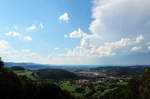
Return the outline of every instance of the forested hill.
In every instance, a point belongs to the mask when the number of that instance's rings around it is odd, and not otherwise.
[[[72,79],[72,80],[78,77],[77,76],[77,75],[71,72],[61,69],[41,69],[36,71],[37,77],[38,75],[41,80],[50,79],[61,80],[68,79]]]
[[[47,80],[56,81],[60,80],[58,81],[63,80],[74,80],[78,78],[78,75],[76,73],[69,71],[61,69],[48,69],[50,68],[45,69],[33,70],[25,69],[24,67],[20,66],[11,66],[13,67],[8,67],[13,70],[14,70],[15,73],[17,73],[17,75],[22,75],[23,77],[23,75],[28,77],[29,78],[33,80],[39,81],[42,80]]]
[[[74,99],[69,93],[60,89],[60,87],[50,82],[40,82],[36,83],[29,79],[25,76],[19,76],[10,69],[6,68],[4,68],[3,63],[0,59],[0,93],[0,99]]]
[[[128,86],[124,86],[117,89],[109,92],[99,99],[150,99],[150,69],[148,69],[146,73],[142,76],[138,78],[131,79],[127,85]]]

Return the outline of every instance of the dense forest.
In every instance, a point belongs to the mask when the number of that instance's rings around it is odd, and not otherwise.
[[[24,75],[18,75],[12,70],[18,70],[18,69],[23,71],[25,69],[18,67],[8,68],[4,67],[4,64],[0,58],[0,93],[1,91],[0,98],[3,99],[150,99],[150,69],[147,69],[146,73],[142,76],[135,78],[134,78],[130,80],[126,83],[122,85],[118,84],[119,83],[115,84],[114,82],[106,83],[102,85],[96,84],[89,84],[77,87],[75,90],[77,92],[84,95],[81,96],[83,97],[76,96],[72,93],[73,91],[73,85],[71,85],[68,83],[54,83],[48,80],[34,81]],[[70,86],[70,91],[65,90],[66,87],[63,86]],[[45,74],[42,69],[42,74],[38,74],[41,75],[48,75],[50,74]],[[69,72],[66,72],[72,75],[72,77],[76,77],[76,76]],[[66,73],[64,70],[62,73]],[[68,77],[68,75],[65,76]],[[44,77],[46,76],[41,76]],[[87,91],[88,89],[88,93]]]
[[[103,99],[150,99],[150,69],[148,69],[146,73],[142,76],[138,78],[132,79],[130,80],[127,86],[121,87],[106,94],[102,97],[100,98]]]
[[[53,99],[74,99],[68,92],[61,90],[59,86],[58,86],[53,83],[47,81],[43,82],[34,82],[25,76],[19,76],[10,69],[6,68],[5,69],[3,63],[0,59],[0,98],[3,99]]]

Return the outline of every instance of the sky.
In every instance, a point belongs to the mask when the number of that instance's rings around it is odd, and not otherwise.
[[[0,0],[0,56],[4,61],[9,62],[31,62],[43,64],[68,65],[129,65],[146,64],[150,64],[150,10],[150,0],[20,0]]]

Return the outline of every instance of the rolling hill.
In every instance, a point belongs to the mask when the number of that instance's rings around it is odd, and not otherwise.
[[[79,77],[74,73],[66,70],[60,69],[48,69],[50,68],[45,69],[33,70],[25,69],[21,66],[14,66],[9,68],[13,70],[19,75],[26,76],[31,79],[34,80],[58,80],[71,79],[75,79]]]
[[[61,69],[39,69],[41,70],[37,70],[36,72],[40,79],[45,79],[43,80],[48,79],[62,80],[65,79],[73,79],[77,78],[77,75],[71,72]]]

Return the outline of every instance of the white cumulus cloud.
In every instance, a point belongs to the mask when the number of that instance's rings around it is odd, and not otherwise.
[[[34,25],[32,25],[28,27],[27,26],[26,30],[31,31],[32,31],[36,29],[36,26]]]
[[[74,31],[70,33],[70,38],[80,38],[87,35],[87,34],[83,32],[79,27],[78,30],[74,30]]]
[[[148,46],[147,49],[150,50],[150,46]]]
[[[92,33],[100,34],[103,38],[107,40],[108,39],[112,40],[122,38],[120,37],[135,36],[138,32],[142,32],[142,33],[148,40],[148,37],[150,37],[149,33],[149,28],[150,24],[147,24],[147,23],[150,19],[150,13],[149,15],[150,9],[149,10],[150,1],[148,0],[94,0],[94,5],[92,11],[92,18],[94,19],[91,23],[89,29],[91,32]]]
[[[10,46],[9,46],[8,42],[4,40],[0,40],[0,55],[7,54],[9,53]]]
[[[65,12],[65,13],[60,16],[59,15],[59,20],[62,21],[68,22],[69,20],[69,16],[67,12]]]
[[[141,47],[137,46],[134,47],[133,46],[131,50],[133,51],[137,51],[141,49]]]
[[[139,43],[143,40],[144,40],[144,39],[143,35],[139,35],[136,39],[136,41],[134,42]]]
[[[102,41],[102,40],[100,36],[95,34],[90,34],[92,35],[87,35],[81,39],[80,44],[80,45],[75,47],[73,50],[67,50],[69,51],[65,54],[63,55],[70,56],[85,56],[94,57],[92,56],[99,57],[108,56],[112,56],[120,54],[123,54],[125,52],[129,52],[131,51],[127,49],[133,45],[135,45],[138,43],[135,43],[137,38],[139,37],[133,38],[135,39],[127,38],[121,38],[120,40],[111,42],[104,42],[104,44],[99,43],[97,43]],[[135,47],[137,48],[133,48],[132,50],[138,50],[141,48]]]
[[[21,33],[17,32],[10,31],[4,34],[7,36],[11,36],[16,37],[17,36],[21,36]]]

